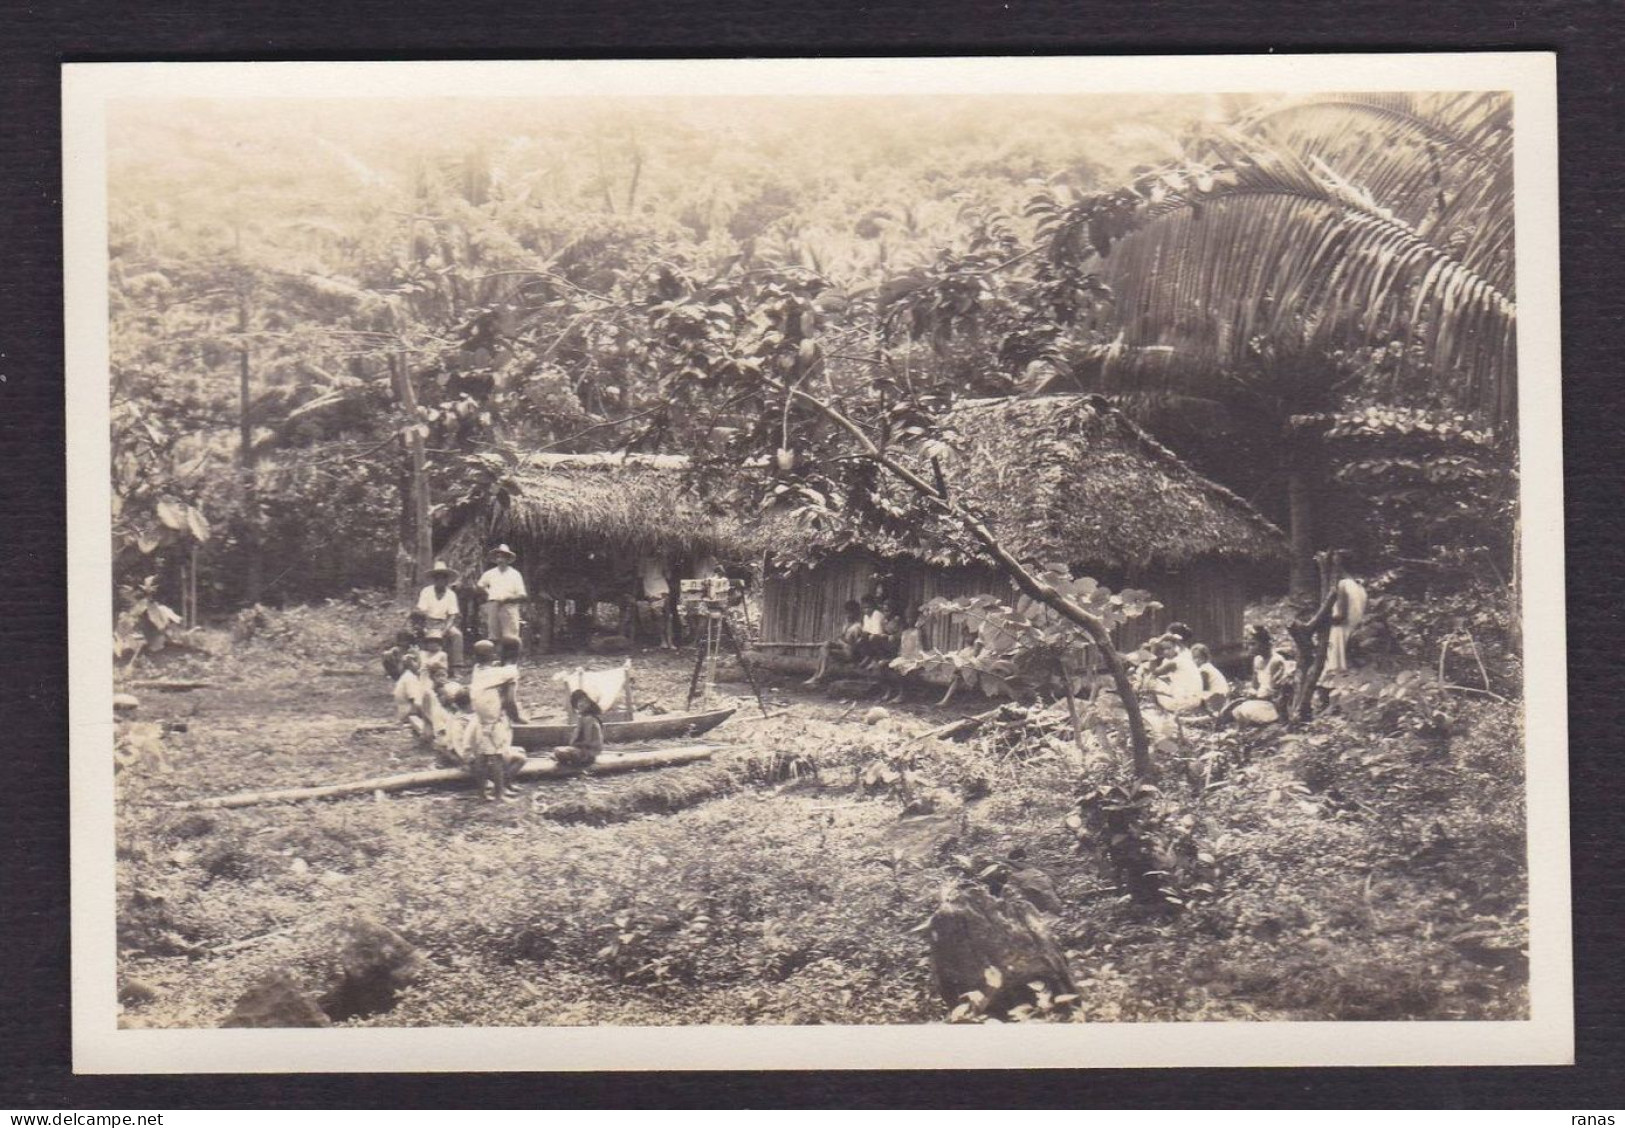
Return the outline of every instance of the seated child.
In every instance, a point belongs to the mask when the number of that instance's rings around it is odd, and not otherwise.
[[[525,752],[513,746],[511,722],[522,721],[515,696],[518,674],[517,665],[504,665],[499,661],[496,644],[487,639],[476,642],[473,652],[476,664],[470,681],[469,696],[474,713],[467,755],[476,779],[482,782],[485,799],[495,801],[517,797],[516,776],[526,760]]]
[[[873,644],[877,666],[885,667],[900,654],[902,635],[910,623],[902,608],[896,603],[887,604],[882,620],[880,638]]]
[[[576,689],[571,694],[569,700],[570,708],[575,717],[575,726],[570,743],[555,750],[554,757],[559,766],[583,769],[592,765],[602,750],[604,741],[600,707],[584,690]]]
[[[422,700],[427,679],[422,677],[420,666],[421,659],[417,651],[411,649],[399,657],[399,673],[392,691],[397,723],[406,725],[415,719],[423,717]]]
[[[444,648],[444,635],[441,631],[429,630],[424,637],[422,647],[421,672],[432,686],[437,689],[450,679],[449,655]]]
[[[455,681],[448,681],[432,696],[433,704],[428,726],[427,738],[432,747],[437,765],[443,767],[460,767],[473,771],[470,752],[474,736],[475,719],[468,712],[472,705],[467,689]]]
[[[1229,707],[1223,716],[1235,719],[1238,724],[1256,727],[1277,722],[1286,710],[1293,690],[1292,680],[1295,670],[1287,649],[1276,649],[1268,628],[1256,624],[1250,632],[1253,660],[1254,679],[1245,696]]]
[[[403,629],[396,633],[394,645],[381,654],[382,665],[387,677],[392,683],[398,681],[404,669],[403,658],[415,649],[415,637],[412,631]]]
[[[869,668],[889,660],[891,655],[887,629],[887,612],[882,608],[878,599],[871,595],[865,595],[860,605],[862,609],[862,632],[857,643],[856,654],[860,667]]]
[[[1226,706],[1230,691],[1230,686],[1226,677],[1212,662],[1209,648],[1204,644],[1197,644],[1191,647],[1191,655],[1197,666],[1202,685],[1202,703],[1209,712],[1216,715],[1222,712]]]
[[[819,684],[828,674],[832,656],[849,664],[855,663],[858,657],[859,645],[863,636],[863,614],[861,605],[856,600],[847,600],[843,606],[844,623],[835,639],[825,642],[821,648],[819,664],[814,674],[804,684],[811,686]]]
[[[444,727],[442,703],[438,694],[449,679],[448,657],[442,648],[442,637],[437,633],[432,632],[425,636],[422,652],[413,651],[402,661],[408,665],[415,663],[416,668],[411,678],[398,679],[396,695],[397,717],[410,725],[421,743],[433,744]]]
[[[902,700],[908,674],[907,666],[923,656],[922,629],[923,615],[918,608],[911,608],[908,614],[898,620],[900,624],[907,623],[898,631],[896,655],[881,670],[890,685],[890,691],[882,696],[882,702],[894,702]]]

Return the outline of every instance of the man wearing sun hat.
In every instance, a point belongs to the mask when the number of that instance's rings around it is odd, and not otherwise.
[[[423,618],[425,632],[438,632],[442,639],[451,669],[459,669],[463,663],[463,635],[460,629],[460,606],[457,594],[451,586],[458,574],[443,561],[436,561],[429,574],[433,582],[422,589],[414,609]]]
[[[520,606],[529,597],[522,576],[512,565],[517,557],[506,544],[501,544],[488,555],[494,566],[483,573],[476,584],[485,595],[486,635],[496,643],[505,638],[520,639]]]

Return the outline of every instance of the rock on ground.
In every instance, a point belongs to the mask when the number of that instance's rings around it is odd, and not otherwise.
[[[940,995],[952,1007],[971,992],[981,992],[986,998],[980,1012],[1002,1018],[1012,1007],[1035,1001],[1035,993],[1027,984],[1041,981],[1052,994],[1075,993],[1076,989],[1066,959],[1040,916],[1018,892],[1010,892],[998,899],[981,886],[950,885],[930,921],[931,962]]]
[[[293,977],[284,970],[267,976],[242,996],[231,1013],[221,1024],[224,1028],[257,1028],[324,1027],[330,1025],[330,1019],[312,998],[303,991]]]
[[[386,1011],[393,1007],[398,990],[416,982],[431,966],[412,944],[388,927],[366,917],[358,917],[341,924],[339,931],[341,945],[339,953],[341,978],[321,999],[322,1008],[332,1017],[339,1020]]]
[[[143,980],[136,978],[129,978],[124,981],[119,988],[118,997],[120,1002],[128,1006],[140,1006],[151,1002],[159,996],[156,989]]]

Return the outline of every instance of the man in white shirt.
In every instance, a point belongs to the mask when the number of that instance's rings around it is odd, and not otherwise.
[[[450,586],[456,577],[456,572],[443,561],[436,561],[429,574],[433,582],[421,590],[415,609],[424,619],[425,632],[440,632],[451,670],[460,669],[463,664],[463,635],[460,629],[460,605],[456,593]]]
[[[485,616],[487,637],[495,642],[505,638],[520,639],[520,606],[528,597],[523,577],[512,565],[517,556],[503,543],[489,555],[495,565],[480,576],[477,585],[485,594]]]

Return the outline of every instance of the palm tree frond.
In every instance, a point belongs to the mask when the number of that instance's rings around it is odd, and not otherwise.
[[[1419,144],[1377,157],[1367,150],[1372,130],[1352,131],[1300,145],[1270,144],[1239,130],[1215,129],[1205,139],[1206,164],[1188,162],[1151,173],[1119,192],[1071,201],[1039,200],[1030,211],[1052,259],[1101,258],[1100,272],[1114,292],[1132,367],[1151,380],[1176,380],[1193,368],[1220,373],[1246,368],[1264,354],[1323,356],[1358,347],[1387,346],[1413,374],[1424,368],[1460,405],[1501,423],[1510,417],[1513,398],[1516,306],[1512,293],[1510,177],[1493,168],[1477,187],[1461,171],[1502,139],[1509,109],[1500,95],[1470,95],[1426,105],[1409,96],[1360,102],[1384,120],[1413,120]],[[1173,346],[1181,363],[1140,366],[1148,346]],[[1416,207],[1414,195],[1424,185],[1450,194],[1443,207]],[[1448,160],[1439,155],[1448,143],[1456,146]],[[1471,232],[1453,225],[1474,219]]]

